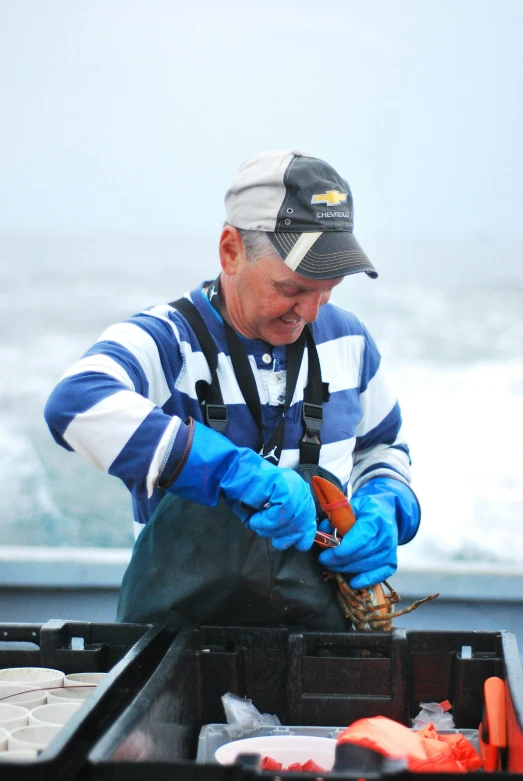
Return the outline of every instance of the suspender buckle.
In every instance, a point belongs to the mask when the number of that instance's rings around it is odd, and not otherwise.
[[[206,423],[211,429],[223,434],[224,434],[228,424],[228,414],[227,407],[222,404],[205,404],[204,411]]]
[[[321,447],[320,431],[323,423],[323,407],[320,405],[303,402],[302,413],[302,418],[305,428],[305,433],[301,440],[301,444],[309,444]]]

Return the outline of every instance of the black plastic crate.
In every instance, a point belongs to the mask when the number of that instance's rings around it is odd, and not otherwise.
[[[179,780],[202,781],[250,777],[257,769],[195,763],[199,733],[203,725],[225,721],[220,696],[229,691],[251,699],[260,712],[276,713],[283,725],[342,727],[361,717],[384,715],[410,726],[410,720],[418,713],[420,701],[451,700],[457,729],[477,728],[482,717],[484,680],[497,675],[509,682],[513,749],[508,751],[508,768],[523,773],[523,682],[515,637],[505,632],[468,632],[406,631],[396,628],[390,633],[302,633],[281,629],[207,627],[181,631],[145,687],[89,754],[94,781],[144,781],[154,774],[155,781]],[[461,650],[470,647],[470,659]],[[354,778],[363,773],[355,767]]]
[[[68,673],[93,671],[108,673],[103,680],[46,749],[32,761],[23,763],[3,762],[0,766],[0,780],[5,781],[70,781],[87,778],[89,774],[86,758],[90,749],[128,705],[157,667],[173,639],[173,634],[158,626],[131,624],[99,624],[53,620],[43,624],[0,624],[0,668],[24,666],[48,667]]]
[[[51,620],[44,624],[26,624],[10,623],[0,624],[0,668],[19,666],[47,667],[62,670],[67,673],[72,672],[97,671],[105,672],[111,669],[144,634],[150,629],[152,625],[134,624],[100,624],[58,620]]]

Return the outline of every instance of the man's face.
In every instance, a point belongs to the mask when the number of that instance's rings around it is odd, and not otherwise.
[[[249,263],[243,255],[239,260],[233,276],[228,278],[229,289],[226,293],[226,302],[229,318],[233,327],[245,336],[252,339],[260,339],[274,346],[289,344],[296,341],[307,323],[315,321],[321,306],[328,302],[333,288],[341,282],[343,277],[326,280],[310,280],[288,269],[282,260],[275,258],[261,259],[254,263]]]

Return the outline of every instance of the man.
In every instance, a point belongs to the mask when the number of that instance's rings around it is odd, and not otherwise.
[[[348,628],[333,595],[333,583],[324,581],[324,570],[347,572],[354,589],[380,582],[396,571],[396,547],[413,539],[419,524],[419,504],[410,488],[409,453],[401,434],[400,409],[382,374],[378,350],[369,334],[355,315],[328,304],[331,292],[346,276],[360,271],[375,279],[376,271],[354,237],[352,196],[347,182],[326,162],[297,152],[267,152],[244,162],[225,198],[227,219],[219,244],[221,274],[175,302],[150,308],[113,327],[64,375],[48,401],[45,416],[56,442],[123,480],[131,492],[138,538],[121,590],[118,618],[127,621],[168,621],[178,625],[203,623],[285,625],[336,631]],[[350,483],[357,524],[338,547],[318,553],[312,546],[317,528],[317,510],[308,485],[312,474],[324,475],[346,491]]]

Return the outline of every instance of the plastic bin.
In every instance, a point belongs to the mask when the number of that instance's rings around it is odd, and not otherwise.
[[[22,763],[3,761],[0,767],[0,778],[5,781],[70,781],[88,777],[87,753],[108,727],[121,713],[152,673],[170,645],[173,635],[162,628],[135,624],[99,624],[53,620],[43,624],[0,624],[0,668],[28,666],[47,667],[70,673],[86,671],[109,673],[53,740],[51,744],[32,761]]]
[[[89,754],[93,781],[190,781],[217,781],[252,777],[256,767],[222,766],[199,760],[218,736],[207,731],[208,747],[200,745],[203,726],[214,727],[225,720],[220,696],[229,691],[251,699],[260,712],[276,713],[283,725],[290,725],[332,731],[363,717],[384,715],[407,725],[418,712],[420,702],[450,700],[458,731],[476,730],[482,718],[484,680],[496,675],[508,682],[509,698],[507,714],[510,738],[505,760],[506,769],[523,775],[523,682],[515,638],[507,632],[463,632],[405,631],[398,628],[389,633],[303,633],[280,629],[204,627],[182,630],[143,689]],[[359,778],[362,774],[356,766],[346,777]],[[378,777],[382,774],[365,773],[365,778]]]
[[[215,753],[222,746],[229,742],[239,739],[231,737],[226,730],[226,725],[222,723],[203,725],[199,735],[196,758],[197,763],[216,763]],[[259,729],[241,737],[289,736],[294,735],[309,737],[321,737],[335,739],[344,731],[345,727],[306,727],[293,725],[289,726],[268,727]],[[441,734],[452,734],[458,732],[470,741],[478,753],[480,752],[478,729],[463,729],[459,730],[437,730]]]

